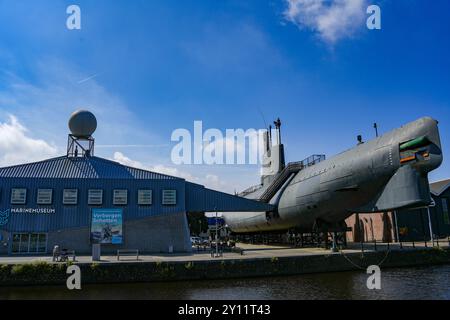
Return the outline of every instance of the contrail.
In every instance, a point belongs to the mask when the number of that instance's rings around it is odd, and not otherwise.
[[[128,144],[126,145],[97,145],[96,148],[150,148],[167,147],[171,145],[167,144],[162,144],[148,145]]]
[[[98,76],[99,75],[101,74],[99,73],[97,73],[93,75],[81,80],[76,83],[81,84],[90,80]]]

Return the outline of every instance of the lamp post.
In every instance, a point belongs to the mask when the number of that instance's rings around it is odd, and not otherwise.
[[[431,198],[431,202],[429,206],[427,206],[427,211],[429,223],[430,237],[432,244],[433,248],[434,246],[434,238],[432,226],[431,215],[430,211],[430,207],[434,207],[436,205],[433,198],[432,200]]]
[[[398,223],[397,210],[394,210],[395,227],[395,233],[396,241],[399,242],[400,242],[399,234]]]
[[[220,256],[219,253],[219,231],[227,227],[225,226],[219,227],[218,220],[218,213],[216,208],[215,207],[216,213],[216,218],[215,235],[215,241],[216,249],[215,247],[215,251],[214,255],[212,249],[211,252],[211,257],[215,257],[216,258]],[[211,245],[212,247],[212,244]]]
[[[218,230],[219,232],[218,225],[218,213],[216,209],[216,233],[215,237],[216,247],[216,257],[220,256],[219,255],[218,248]]]
[[[430,238],[432,243],[433,248],[434,246],[434,238],[433,233],[431,220],[431,216],[429,207],[427,207],[427,211],[429,223]]]

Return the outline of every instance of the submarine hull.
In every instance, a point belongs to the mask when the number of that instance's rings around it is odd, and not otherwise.
[[[224,219],[229,228],[235,233],[245,233],[287,230],[293,228],[312,231],[319,225],[327,225],[331,228],[338,225],[349,216],[355,213],[383,212],[402,208],[427,206],[431,201],[427,174],[441,165],[443,159],[437,121],[429,117],[425,117],[387,133],[380,137],[357,146],[334,157],[299,171],[279,193],[276,203],[277,209],[273,212],[235,213],[224,213]]]

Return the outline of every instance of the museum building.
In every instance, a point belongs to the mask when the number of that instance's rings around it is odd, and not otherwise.
[[[93,114],[82,110],[74,113],[68,123],[72,133],[68,137],[67,155],[38,162],[0,168],[0,255],[31,254],[49,254],[55,245],[68,250],[73,250],[78,254],[91,254],[93,244],[101,244],[103,253],[114,253],[119,249],[136,249],[143,253],[176,252],[191,252],[191,246],[187,215],[192,212],[216,212],[268,211],[272,209],[272,205],[208,189],[201,185],[189,182],[180,178],[126,166],[110,160],[94,156],[94,140],[91,134],[96,130],[97,123]]]

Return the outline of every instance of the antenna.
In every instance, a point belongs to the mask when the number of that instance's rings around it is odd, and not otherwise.
[[[269,147],[271,144],[271,126],[268,127],[264,115],[259,106],[257,106],[257,109],[261,116],[264,123],[264,127],[267,131],[268,129],[267,140],[267,144],[266,148],[267,150],[271,149]]]
[[[260,108],[259,109],[259,105],[257,108],[262,118],[264,123],[264,127],[267,129],[268,127],[264,116]]]
[[[374,130],[375,128],[376,137],[380,136],[378,134],[378,126],[376,122],[373,124]]]

